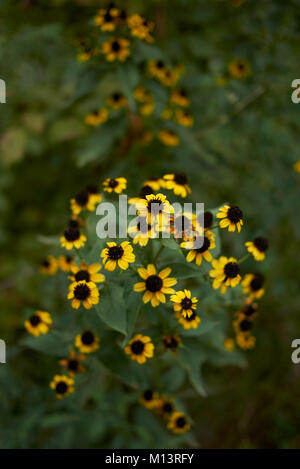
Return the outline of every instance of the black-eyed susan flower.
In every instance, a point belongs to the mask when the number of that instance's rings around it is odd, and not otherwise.
[[[151,343],[151,338],[147,336],[143,336],[142,334],[137,334],[130,340],[128,345],[125,348],[125,353],[129,355],[132,360],[140,364],[144,364],[148,359],[153,357],[154,353],[154,346],[152,342]]]
[[[183,173],[176,173],[174,174],[167,174],[163,176],[164,185],[164,189],[165,188],[169,190],[173,190],[174,194],[180,196],[184,198],[188,195],[187,194],[191,193],[191,190],[188,184],[188,180],[187,176]]]
[[[165,129],[161,131],[160,131],[158,136],[162,143],[163,143],[167,146],[178,146],[180,142],[180,139],[178,135],[174,132],[170,130],[166,129]]]
[[[246,333],[241,333],[237,334],[236,338],[236,342],[239,347],[244,350],[248,350],[254,348],[256,341],[255,337],[250,333],[248,332]]]
[[[79,229],[69,227],[64,231],[64,235],[60,238],[61,246],[66,249],[70,250],[74,248],[79,249],[84,246],[85,243],[87,239],[86,236],[80,233]]]
[[[226,338],[224,342],[224,346],[225,350],[229,351],[229,352],[234,350],[235,348],[235,344],[234,339],[230,338]]]
[[[164,269],[159,273],[157,275],[157,270],[153,264],[149,264],[146,268],[139,268],[138,273],[143,280],[143,282],[139,282],[134,285],[134,291],[139,292],[145,292],[143,296],[143,301],[146,305],[149,301],[153,307],[157,307],[161,303],[165,303],[166,299],[165,294],[171,294],[176,293],[172,287],[177,283],[177,279],[169,277],[172,269],[168,267]]]
[[[251,73],[251,66],[250,62],[244,59],[241,58],[237,58],[235,59],[229,63],[228,68],[230,75],[235,78],[240,79],[244,79],[250,75]]]
[[[173,295],[171,295],[170,300],[174,303],[173,307],[175,312],[179,312],[184,318],[188,316],[188,317],[192,316],[192,315],[194,311],[197,307],[198,300],[196,297],[192,297],[191,295],[191,291],[186,289],[183,290],[185,291],[178,291]]]
[[[99,10],[94,20],[95,25],[100,27],[101,31],[106,32],[111,32],[115,30],[117,22],[118,17],[120,12],[117,8],[111,8],[107,10],[103,9]]]
[[[148,71],[151,76],[159,79],[160,80],[164,75],[166,68],[166,67],[165,63],[161,60],[150,60],[148,63]]]
[[[169,335],[163,337],[163,343],[166,351],[167,350],[170,349],[173,354],[177,354],[179,345],[182,343],[181,338],[177,335]]]
[[[97,204],[101,202],[102,198],[96,186],[92,185],[88,185],[85,189],[77,193],[74,198],[71,199],[70,203],[70,207],[72,212],[75,216],[80,214],[82,210],[86,209],[90,211],[94,211]],[[72,223],[72,227],[76,227],[80,226],[77,220],[77,225]]]
[[[171,414],[173,414],[175,412],[176,408],[175,403],[174,405],[173,399],[166,397],[168,396],[163,395],[160,397],[159,404],[157,410],[159,414],[161,414],[164,419],[169,419]]]
[[[40,272],[44,274],[51,275],[55,275],[58,269],[59,268],[57,259],[56,259],[51,255],[50,255],[45,258],[45,259],[41,261],[40,266]]]
[[[167,199],[165,195],[160,193],[147,195],[145,199],[141,199],[136,203],[137,209],[139,216],[143,218],[147,218],[148,222],[152,223],[156,220],[159,222],[160,226],[169,221],[170,216],[174,211],[172,206]]]
[[[198,224],[201,226],[203,225],[203,227],[206,231],[207,230],[210,228],[211,228],[213,221],[213,214],[209,211],[207,211],[203,213],[203,218],[202,220],[202,215],[199,215],[197,219]]]
[[[186,259],[189,263],[195,261],[196,265],[201,265],[203,258],[208,262],[212,262],[213,258],[211,252],[216,246],[215,240],[215,236],[210,230],[205,230],[203,237],[203,244],[199,249],[197,239],[190,241],[184,241],[180,246],[184,248],[189,250],[188,255],[187,253]]]
[[[99,303],[99,296],[100,296],[98,288],[95,283],[91,282],[81,281],[75,281],[69,286],[69,290],[68,299],[72,299],[72,306],[74,309],[78,309],[82,303],[85,309],[91,309],[95,305]]]
[[[165,68],[162,73],[159,77],[157,77],[162,84],[168,87],[170,87],[175,86],[179,79],[181,74],[181,70],[176,67],[172,69],[170,68]]]
[[[128,228],[128,232],[133,238],[133,244],[138,244],[143,247],[147,245],[150,238],[156,238],[157,236],[157,232],[155,227],[148,223],[147,218],[138,217],[138,221],[136,225]]]
[[[110,242],[106,243],[107,247],[102,250],[101,255],[102,261],[105,269],[111,272],[115,270],[117,266],[124,270],[128,269],[130,263],[135,263],[135,254],[133,253],[133,249],[129,241],[124,241],[119,245],[115,242]]]
[[[257,299],[261,298],[264,294],[265,290],[264,289],[264,284],[265,280],[264,276],[260,273],[257,273],[253,274],[246,274],[242,282],[243,292],[248,295],[249,295],[250,299]]]
[[[47,334],[52,323],[52,319],[49,313],[44,311],[37,311],[27,320],[26,320],[24,324],[27,331],[36,337],[40,336],[42,334]]]
[[[99,344],[100,340],[98,336],[94,333],[90,331],[86,330],[82,334],[78,334],[75,339],[75,346],[79,349],[82,354],[89,354],[99,349]]]
[[[178,322],[185,330],[196,329],[198,328],[201,321],[200,317],[193,311],[192,315],[184,317],[183,316],[180,312],[175,313],[175,318],[177,318]]]
[[[118,14],[117,21],[118,25],[123,25],[127,24],[128,16],[127,12],[125,12],[127,11],[123,9],[119,11],[119,16]]]
[[[233,326],[236,333],[236,341],[239,347],[243,349],[250,349],[254,347],[255,343],[255,338],[252,334],[251,332],[253,328],[253,321],[250,320],[246,318],[238,317],[238,319],[233,322]]]
[[[153,42],[153,38],[150,34],[154,27],[153,23],[148,21],[144,18],[138,14],[133,14],[133,15],[129,17],[127,22],[131,32],[132,36],[136,37],[140,39],[145,40],[149,43]]]
[[[123,108],[127,106],[128,102],[127,98],[125,97],[123,93],[119,92],[113,92],[109,97],[107,101],[108,106],[115,110]]]
[[[119,178],[108,178],[104,181],[103,185],[104,187],[104,191],[109,192],[109,193],[114,192],[118,194],[120,194],[125,190],[127,186],[127,182],[126,178],[122,177],[117,177]]]
[[[294,171],[298,173],[300,173],[300,160],[296,162],[293,166]]]
[[[145,86],[141,85],[134,90],[133,95],[136,100],[141,103],[151,103],[153,100],[153,96],[150,92]]]
[[[170,101],[172,103],[182,107],[188,107],[190,104],[190,100],[188,97],[186,90],[182,88],[175,90],[171,93]]]
[[[265,253],[268,248],[268,241],[266,238],[262,237],[256,237],[253,242],[246,242],[245,245],[246,246],[249,253],[251,253],[256,261],[263,261],[265,258]]]
[[[85,371],[85,369],[82,365],[82,361],[86,358],[85,357],[84,355],[78,355],[73,349],[70,353],[68,358],[59,361],[59,364],[66,369],[69,373],[71,377],[73,377],[77,374],[81,373]]]
[[[175,114],[176,120],[177,121],[179,125],[181,125],[185,127],[192,127],[194,124],[194,117],[188,112],[184,110],[180,109],[178,109]]]
[[[243,224],[243,213],[242,211],[239,207],[235,206],[225,205],[219,209],[219,211],[216,216],[218,218],[222,218],[222,219],[218,225],[222,228],[228,228],[228,231],[233,232],[237,229],[239,233],[240,232]]]
[[[171,235],[173,235],[176,240],[181,239],[187,240],[191,238],[194,232],[196,227],[195,222],[195,218],[193,214],[184,212],[185,213],[178,213],[170,216],[170,222],[169,231]]]
[[[101,264],[97,263],[89,265],[84,261],[82,261],[80,266],[77,266],[74,262],[74,264],[71,268],[72,275],[68,278],[74,282],[78,282],[83,281],[87,282],[100,283],[105,281],[105,276],[99,272],[102,268]]]
[[[163,179],[157,176],[152,176],[154,177],[151,177],[144,182],[143,187],[148,187],[153,190],[152,191],[156,192],[161,189],[160,188],[164,187],[164,183]],[[147,194],[144,195],[149,195],[153,193],[151,192]]]
[[[142,394],[140,398],[140,403],[144,405],[147,409],[154,409],[158,407],[159,403],[159,394],[149,389],[146,389]]]
[[[101,108],[101,109],[93,111],[85,116],[85,124],[91,126],[96,127],[107,121],[108,117],[108,110],[105,108]]]
[[[190,425],[188,422],[187,418],[183,412],[174,412],[170,417],[168,422],[167,427],[170,430],[175,434],[182,434],[189,430],[190,429]]]
[[[130,47],[129,49],[130,44],[128,40],[124,38],[114,38],[110,40],[102,43],[102,53],[106,55],[106,60],[110,62],[117,60],[121,62],[125,61],[130,54]]]
[[[54,390],[58,399],[62,399],[62,398],[67,396],[73,392],[74,392],[74,379],[65,375],[55,375],[51,383],[50,384],[50,388]]]
[[[59,256],[58,260],[58,264],[60,269],[65,272],[69,272],[71,271],[71,267],[75,265],[75,263],[73,259],[73,257],[69,256],[61,255],[63,256]]]
[[[257,304],[252,302],[249,297],[245,300],[245,304],[236,314],[236,315],[238,318],[251,320],[255,319],[258,313],[257,310]]]
[[[214,289],[221,288],[221,294],[225,293],[228,287],[234,288],[241,282],[240,267],[237,260],[232,257],[228,258],[222,255],[219,259],[213,259],[212,264],[213,269],[209,271],[209,275],[213,278],[213,283],[212,285]]]

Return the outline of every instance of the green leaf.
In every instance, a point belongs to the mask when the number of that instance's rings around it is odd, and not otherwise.
[[[125,335],[127,334],[127,324],[126,303],[124,297],[124,289],[119,285],[115,284],[111,285],[107,283],[101,294],[99,303],[96,307],[97,312],[100,317],[109,327],[122,333]]]
[[[60,357],[68,355],[68,346],[62,342],[62,338],[57,335],[50,332],[45,335],[41,335],[38,337],[31,336],[27,337],[22,341],[21,345],[39,351],[48,355],[56,356],[60,356]]]

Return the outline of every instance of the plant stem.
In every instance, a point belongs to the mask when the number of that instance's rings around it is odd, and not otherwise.
[[[164,247],[165,246],[161,245],[154,259],[154,264],[156,264],[159,257],[164,248]]]
[[[247,254],[239,260],[238,261],[239,265],[240,264],[250,257],[250,254],[249,253]]]

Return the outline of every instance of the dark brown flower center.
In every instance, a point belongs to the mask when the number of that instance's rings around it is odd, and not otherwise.
[[[234,262],[229,262],[225,265],[224,270],[224,272],[226,277],[225,281],[226,280],[229,278],[233,278],[237,277],[240,272],[240,268],[238,264]]]
[[[87,190],[89,194],[97,194],[98,192],[97,186],[92,184],[90,184],[86,186],[86,190]]]
[[[108,11],[104,16],[105,23],[106,22],[112,22],[113,19],[110,13]]]
[[[37,315],[32,315],[29,320],[31,325],[34,327],[35,327],[41,323],[41,318]]]
[[[45,260],[41,262],[41,266],[46,268],[50,267],[50,262],[47,260]]]
[[[135,340],[131,345],[131,350],[135,355],[139,355],[143,353],[144,349],[145,346],[143,342],[139,340]]]
[[[253,326],[253,323],[252,322],[245,319],[241,321],[239,327],[242,332],[247,332],[251,330]]]
[[[268,240],[266,238],[262,237],[258,237],[254,239],[254,246],[261,252],[265,252],[268,248]]]
[[[142,233],[145,234],[151,229],[151,225],[147,223],[145,218],[139,220],[142,220],[138,222],[137,225],[137,230]]]
[[[145,391],[143,396],[144,400],[149,401],[151,401],[153,397],[153,391],[149,390],[147,390]]]
[[[122,247],[120,246],[114,246],[109,248],[108,257],[112,260],[117,260],[123,257],[124,251]]]
[[[252,291],[256,291],[260,290],[263,286],[264,282],[264,277],[262,274],[258,273],[254,275],[254,277],[250,283],[250,287]]]
[[[164,66],[164,62],[160,60],[159,59],[156,63],[156,67],[159,69],[162,69]]]
[[[174,179],[177,184],[179,185],[183,185],[187,184],[187,178],[185,174],[181,173],[178,173],[174,175]]]
[[[251,317],[254,313],[255,315],[256,309],[255,307],[251,305],[246,305],[248,306],[245,306],[243,310],[243,314],[248,317]]]
[[[180,417],[176,420],[176,424],[177,428],[184,428],[186,424],[186,419],[184,417]]]
[[[77,220],[75,220],[71,219],[69,222],[69,227],[72,228],[79,228],[79,224]]]
[[[94,340],[94,335],[93,333],[89,331],[85,331],[82,335],[81,337],[81,341],[83,345],[89,346],[89,345],[93,344]]]
[[[109,180],[108,186],[113,189],[117,187],[118,186],[118,182],[117,180],[112,178],[112,179]]]
[[[75,275],[75,279],[77,282],[82,281],[90,282],[90,275],[88,271],[86,270],[79,270]]]
[[[74,290],[74,295],[77,300],[85,300],[88,298],[89,298],[91,292],[90,289],[87,284],[80,284],[76,286]]]
[[[160,291],[163,285],[163,280],[157,275],[150,275],[146,280],[146,289],[149,291],[154,293],[155,292]]]
[[[207,211],[208,212],[204,212],[204,228],[206,229],[211,227],[213,220],[213,214],[211,212]]]
[[[184,318],[185,321],[190,322],[196,319],[196,314],[193,310],[192,312],[192,314],[189,318],[188,316]]]
[[[59,394],[65,394],[67,392],[68,388],[67,384],[65,382],[61,381],[56,384],[56,393]]]
[[[75,198],[76,202],[79,206],[83,207],[87,204],[89,196],[87,189],[76,194]]]
[[[120,101],[121,97],[121,94],[116,92],[116,93],[113,94],[112,97],[115,102],[116,102]]]
[[[228,208],[227,216],[231,223],[236,224],[242,220],[243,218],[243,213],[239,207],[235,206]]]
[[[157,198],[155,199],[151,199],[148,203],[147,207],[149,212],[150,213],[154,215],[158,215],[158,214],[163,212],[163,209],[164,205],[161,199]]]
[[[69,227],[64,232],[64,236],[67,241],[72,242],[73,242],[79,239],[80,237],[80,232],[77,228],[73,228]]]
[[[206,252],[209,248],[211,243],[210,242],[209,238],[205,237],[204,237],[203,241],[203,245],[199,248],[196,249],[197,253],[201,253],[199,254]]]
[[[111,46],[113,51],[115,52],[119,52],[121,48],[120,43],[117,41],[113,41]]]
[[[79,364],[78,360],[74,359],[72,359],[68,361],[68,369],[71,371],[77,371],[79,366]]]
[[[139,194],[140,198],[146,198],[147,195],[151,195],[153,193],[153,189],[150,186],[146,185],[141,189],[141,190]]]
[[[187,310],[191,308],[192,306],[192,301],[191,299],[186,297],[187,298],[185,298],[181,301],[181,305],[184,310]]]
[[[175,232],[177,232],[181,234],[183,233],[186,234],[190,233],[190,232],[192,228],[192,224],[190,220],[185,216],[183,215],[179,215],[181,216],[176,217],[174,221],[174,224]]]
[[[163,407],[163,412],[168,414],[173,412],[174,406],[170,403],[168,402],[164,404]]]

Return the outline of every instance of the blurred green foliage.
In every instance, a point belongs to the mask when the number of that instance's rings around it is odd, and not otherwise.
[[[81,64],[76,61],[78,39],[91,35],[91,19],[104,2],[83,0],[1,0],[0,77],[7,82],[7,105],[1,105],[0,171],[0,209],[2,222],[0,227],[1,263],[0,281],[1,299],[0,336],[8,343],[8,363],[0,367],[0,395],[1,401],[0,444],[2,448],[145,447],[183,447],[254,448],[298,448],[300,444],[299,368],[290,362],[291,341],[300,334],[298,265],[300,261],[299,175],[293,171],[293,165],[298,159],[299,107],[291,102],[291,81],[299,76],[299,1],[247,0],[237,8],[230,0],[131,1],[117,3],[133,12],[139,12],[156,23],[155,44],[138,43],[132,57],[124,65],[110,66],[103,60]],[[40,308],[57,309],[65,307],[63,277],[50,282],[38,274],[39,261],[51,248],[51,238],[62,232],[68,216],[70,198],[85,184],[119,174],[127,177],[134,196],[142,182],[151,175],[184,170],[189,177],[194,199],[214,208],[227,199],[244,210],[246,229],[239,235],[224,235],[224,249],[236,256],[242,251],[244,241],[265,233],[271,241],[267,259],[261,268],[267,276],[266,295],[260,303],[260,314],[256,324],[257,347],[247,354],[247,367],[239,367],[214,356],[203,365],[207,394],[205,398],[190,391],[184,373],[174,366],[165,378],[193,418],[194,426],[193,436],[175,437],[167,432],[153,415],[137,403],[139,393],[129,392],[131,373],[117,381],[108,370],[107,364],[116,363],[121,374],[124,357],[111,355],[113,350],[100,349],[99,356],[103,369],[92,358],[89,372],[82,377],[75,395],[62,402],[55,402],[49,390],[49,379],[57,370],[57,359],[66,351],[59,348],[61,341],[50,346],[28,336],[23,330],[24,314],[28,308]],[[84,116],[96,104],[101,107],[110,92],[119,87],[128,98],[135,113],[132,91],[141,83],[149,86],[157,106],[147,125],[155,132],[165,125],[159,115],[167,100],[167,92],[151,80],[145,81],[143,61],[162,57],[168,64],[183,63],[187,69],[180,83],[188,90],[195,122],[193,129],[172,126],[180,135],[181,145],[169,149],[155,139],[146,147],[126,139],[132,130],[132,122],[118,114],[101,126],[92,130],[84,125]],[[217,80],[228,75],[228,62],[241,56],[251,62],[252,74],[244,80],[229,79],[220,87]],[[218,339],[213,329],[204,337],[211,343]],[[55,351],[55,358],[39,353],[44,347]],[[73,325],[65,325],[63,313],[59,319],[67,334]],[[248,261],[249,272],[258,268],[254,261]],[[187,363],[190,370],[198,367],[198,363]],[[215,311],[216,317],[223,317],[225,311]]]

